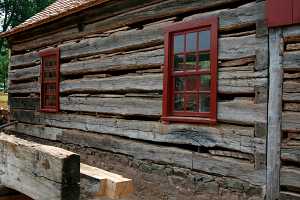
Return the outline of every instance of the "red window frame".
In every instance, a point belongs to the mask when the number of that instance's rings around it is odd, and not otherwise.
[[[60,108],[60,99],[59,101],[60,89],[60,49],[58,48],[49,48],[38,53],[41,58],[40,81],[41,85],[40,94],[40,111],[43,112],[59,112]],[[49,57],[53,57],[53,55],[56,59],[56,63],[55,70],[56,77],[55,80],[45,80],[45,76],[44,78],[45,72],[45,58]],[[45,102],[46,96],[55,96],[55,106],[53,106],[45,105]],[[51,93],[47,94],[45,90],[45,85],[48,84],[55,84],[55,92],[50,94]]]
[[[218,17],[211,17],[203,20],[195,20],[187,22],[183,22],[166,28],[165,33],[165,65],[164,70],[163,93],[163,100],[162,121],[166,123],[173,122],[196,123],[204,123],[213,125],[216,124],[217,118],[217,96],[218,54]],[[195,32],[199,32],[203,30],[210,30],[210,45],[211,45],[209,50],[199,50],[199,46],[197,49],[197,53],[205,52],[209,51],[210,55],[210,71],[203,71],[198,68],[196,71],[192,72],[173,72],[173,45],[174,35],[182,33]],[[174,111],[174,93],[176,93],[174,88],[175,86],[175,77],[178,75],[183,76],[202,75],[209,74],[211,75],[210,90],[208,91],[210,95],[210,112],[190,112],[186,111],[186,102],[184,110],[180,112]],[[199,89],[199,83],[197,83],[198,94],[197,97],[203,92]],[[186,39],[184,39],[185,47],[184,53],[186,53]],[[186,94],[184,89],[184,103],[186,100]],[[197,36],[197,45],[199,42],[199,36]],[[200,109],[198,104],[197,109]],[[198,103],[199,104],[199,99],[197,99]]]

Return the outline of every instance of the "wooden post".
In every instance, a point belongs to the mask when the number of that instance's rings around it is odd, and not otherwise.
[[[283,80],[282,59],[282,51],[283,47],[282,40],[282,28],[270,29],[269,47],[270,55],[270,63],[269,74],[270,78],[269,85],[268,122],[267,163],[267,200],[275,200],[279,199],[280,193],[280,155],[281,133],[282,99],[282,84]]]

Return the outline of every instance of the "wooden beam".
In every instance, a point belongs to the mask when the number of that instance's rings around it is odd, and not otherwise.
[[[81,163],[80,165],[81,181],[81,196],[86,195],[90,197],[100,197],[104,196],[113,199],[118,199],[123,198],[127,196],[133,192],[133,183],[131,179],[124,178],[123,176],[115,174],[110,172]]]
[[[267,162],[267,200],[275,200],[279,199],[280,195],[280,158],[281,136],[281,126],[282,104],[282,88],[283,80],[282,57],[282,51],[283,47],[282,40],[282,31],[279,27],[278,29],[271,29],[270,32],[269,44],[270,46],[270,69],[269,96],[268,119],[268,129]]]
[[[0,181],[2,185],[20,192],[34,199],[43,200],[79,200],[79,188],[80,174],[79,169],[80,159],[79,155],[73,153],[59,148],[42,145],[24,140],[15,137],[0,133]]]

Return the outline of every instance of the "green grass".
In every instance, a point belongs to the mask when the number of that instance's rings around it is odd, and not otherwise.
[[[3,109],[7,110],[8,108],[8,97],[7,93],[0,93],[0,109],[3,110]]]

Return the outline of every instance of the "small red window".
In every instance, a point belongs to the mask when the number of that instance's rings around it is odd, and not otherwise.
[[[60,52],[58,48],[54,48],[52,49],[48,49],[43,51],[39,54],[41,58],[41,68],[40,72],[41,74],[41,103],[41,111],[48,112],[58,112],[59,110],[59,93],[60,71]]]
[[[217,74],[218,52],[218,17],[213,17],[208,19],[181,23],[171,27],[167,28],[165,36],[165,57],[164,80],[163,103],[163,115],[162,120],[166,122],[172,121],[194,123],[206,123],[215,124],[217,116]]]

